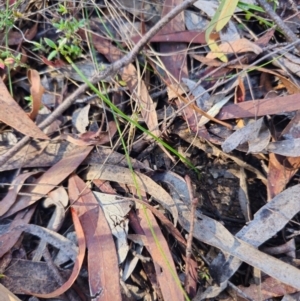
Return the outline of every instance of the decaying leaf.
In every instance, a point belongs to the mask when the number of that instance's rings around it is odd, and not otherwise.
[[[86,244],[83,230],[79,220],[77,214],[73,208],[71,208],[71,211],[74,225],[77,236],[78,246],[78,254],[76,260],[75,259],[73,270],[71,275],[67,281],[61,287],[50,293],[46,294],[37,294],[30,292],[25,292],[27,293],[40,298],[53,298],[58,296],[62,294],[68,290],[73,284],[76,280],[79,274],[84,258],[86,246]]]
[[[279,281],[273,278],[269,277],[264,277],[262,282],[261,285],[261,296],[259,295],[256,284],[252,284],[248,287],[243,286],[239,286],[239,290],[240,288],[246,295],[254,300],[259,300],[260,297],[264,300],[277,297],[280,297],[287,294],[291,294],[297,292],[294,288],[279,282]]]
[[[73,112],[72,119],[73,126],[77,129],[79,133],[84,133],[87,131],[87,127],[89,124],[89,120],[88,116],[90,108],[90,104],[88,104],[82,108],[80,108]]]
[[[75,149],[66,157],[61,160],[53,166],[46,171],[42,176],[37,179],[33,185],[23,191],[27,194],[17,198],[17,202],[14,203],[5,214],[5,216],[11,215],[33,204],[39,200],[52,190],[72,173],[82,162],[85,159],[92,149],[93,148],[88,146],[83,149]]]
[[[143,208],[137,210],[137,215],[140,221],[141,227],[146,237],[148,243],[147,248],[153,260],[157,278],[161,288],[162,294],[165,300],[183,301],[184,299],[183,293],[179,283],[180,283],[179,279],[176,273],[176,269],[167,243],[154,217],[151,212],[147,209],[141,209]],[[155,234],[157,241],[155,239],[152,234],[151,226]],[[159,243],[159,248],[158,245],[157,240]]]
[[[56,290],[59,286],[59,285],[54,278],[46,262],[34,262],[29,260],[19,259],[13,259],[8,267],[5,272],[5,276],[1,281],[6,287],[16,294],[25,295],[24,289],[26,291],[33,291],[44,294]],[[71,271],[67,269],[59,269],[59,273],[66,279],[70,277]],[[3,296],[0,289],[1,299]],[[8,300],[12,301],[15,299],[10,299]]]
[[[64,141],[54,141],[50,142],[34,142],[23,148],[4,164],[0,167],[0,171],[29,167],[47,167],[52,166],[62,159],[67,157],[72,154],[75,150],[79,152],[84,152],[86,146],[80,146]],[[128,166],[125,156],[110,149],[99,146],[97,146],[97,152],[93,152],[85,159],[84,164],[101,164],[105,162],[109,164],[114,164],[124,166]],[[138,161],[131,158],[131,163],[134,169],[144,169],[149,170],[149,167]],[[5,147],[0,147],[0,154],[6,153],[7,148]]]
[[[148,177],[135,171],[136,181],[134,181],[132,173],[129,169],[117,166],[107,165],[102,166],[91,166],[88,170],[85,176],[87,180],[91,180],[99,178],[103,180],[107,180],[130,185],[135,187],[136,183],[140,189],[143,190],[151,195],[164,207],[171,212],[174,220],[174,224],[176,224],[178,219],[178,211],[176,206],[174,202],[167,192],[161,187]]]
[[[263,126],[264,124],[263,118],[261,118],[256,121],[251,122],[243,128],[239,129],[227,138],[222,145],[223,152],[229,152],[233,150],[238,146],[246,142],[250,143],[249,151],[250,153],[250,149],[260,153],[265,147],[267,145],[270,138],[270,134],[268,130]]]
[[[115,195],[107,194],[94,191],[93,193],[101,207],[105,215],[107,221],[110,227],[112,233],[116,239],[116,244],[119,263],[120,265],[124,261],[129,251],[129,247],[127,242],[128,226],[128,220],[126,217],[131,208],[132,203],[129,201]]]
[[[300,211],[300,203],[298,202],[298,198],[300,191],[300,185],[296,185],[287,189],[275,197],[268,203],[264,206],[254,215],[254,219],[240,231],[236,235],[236,237],[250,243],[252,246],[257,247],[259,246],[273,236],[285,226],[295,214]],[[213,261],[210,267],[214,272],[216,281],[220,284],[221,290],[215,290],[217,296],[220,291],[226,287],[228,281],[242,263],[239,259],[231,257],[230,254],[219,254]],[[205,298],[212,298],[216,294],[210,294],[209,291]],[[264,228],[264,232],[260,230]],[[282,263],[278,263],[280,267]]]
[[[78,176],[74,175],[69,179],[69,191],[70,201],[74,209],[78,214],[80,222],[82,225],[88,250],[88,267],[90,291],[92,296],[101,293],[101,300],[109,301],[112,300],[122,300],[121,297],[118,264],[117,256],[114,243],[109,226],[102,210],[92,192]]]
[[[291,157],[299,157],[300,155],[300,138],[296,138],[294,139],[289,139],[281,141],[274,142],[270,142],[267,147],[266,149],[270,152],[281,155]]]

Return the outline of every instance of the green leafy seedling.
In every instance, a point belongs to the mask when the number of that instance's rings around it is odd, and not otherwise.
[[[219,48],[214,39],[211,38],[211,34],[215,31],[218,32],[223,29],[226,24],[228,23],[232,16],[238,3],[238,0],[222,0],[215,14],[211,20],[205,33],[205,38],[208,45],[211,50],[217,53],[218,53],[218,58],[224,62],[228,61],[227,57],[222,53],[220,52]]]

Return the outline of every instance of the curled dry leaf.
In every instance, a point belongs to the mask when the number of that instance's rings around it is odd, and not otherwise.
[[[44,88],[41,84],[41,82],[39,72],[35,71],[37,70],[29,69],[27,73],[28,79],[30,83],[30,90],[32,98],[32,109],[30,113],[28,115],[33,121],[36,117],[41,107],[42,103],[42,97],[44,92]]]
[[[40,226],[33,224],[28,224],[20,222],[19,223],[16,227],[11,229],[10,232],[12,233],[15,231],[23,231],[27,233],[29,233],[38,237],[46,241],[58,249],[63,251],[71,260],[75,261],[77,256],[78,250],[77,246],[75,245],[69,240],[60,234],[56,232]]]
[[[47,198],[43,201],[43,205],[45,208],[54,207],[56,207],[55,208],[47,225],[47,228],[51,230],[58,231],[59,231],[64,221],[66,208],[68,204],[69,198],[68,200],[68,195],[65,189],[61,186],[56,189],[52,191],[48,194],[48,198]],[[47,242],[43,240],[42,239],[39,243],[39,244],[34,253],[33,259],[31,260],[36,261],[40,261],[42,257],[47,244]]]

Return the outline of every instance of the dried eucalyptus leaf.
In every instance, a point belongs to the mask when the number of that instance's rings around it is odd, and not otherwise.
[[[261,118],[256,121],[248,124],[244,127],[240,129],[239,129],[226,139],[222,145],[222,147],[223,151],[227,153],[230,152],[235,149],[239,145],[249,141],[252,141],[258,138],[260,130],[261,130],[263,123],[263,118]]]
[[[270,152],[281,155],[286,156],[292,157],[296,157],[300,156],[300,138],[295,138],[297,139],[292,139],[274,142],[270,142],[267,147],[267,150]]]

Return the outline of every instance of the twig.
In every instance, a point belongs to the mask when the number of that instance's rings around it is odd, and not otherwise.
[[[187,0],[178,5],[162,18],[156,25],[152,27],[132,49],[131,51],[122,58],[109,66],[103,71],[99,74],[95,76],[90,79],[90,83],[94,84],[100,81],[113,76],[118,73],[120,69],[124,67],[130,63],[134,60],[141,49],[150,41],[153,36],[171,20],[185,9],[197,0]],[[79,88],[75,91],[53,111],[53,113],[40,124],[39,128],[43,130],[55,120],[67,109],[75,102],[77,96],[82,93],[88,88],[88,84],[85,83],[78,87]],[[31,137],[27,136],[21,139],[16,145],[7,151],[4,155],[0,156],[0,165],[4,164],[7,161],[30,141]]]
[[[298,41],[298,42],[295,46],[296,48],[299,52],[300,54],[300,44],[299,46],[300,41],[294,32],[287,26],[285,24],[283,21],[276,13],[273,9],[271,5],[264,0],[257,0],[259,4],[263,7],[265,11],[276,24],[280,29],[283,33],[286,38],[289,42],[293,42]]]
[[[193,197],[193,191],[190,177],[186,174],[185,179],[189,193],[190,200],[191,204],[191,212],[190,229],[188,235],[186,250],[186,263],[185,270],[186,274],[185,283],[185,289],[188,293],[190,288],[189,284],[189,280],[191,276],[190,271],[190,263],[192,251],[192,244],[193,236],[195,221],[195,216],[196,208],[198,201],[198,199]]]

